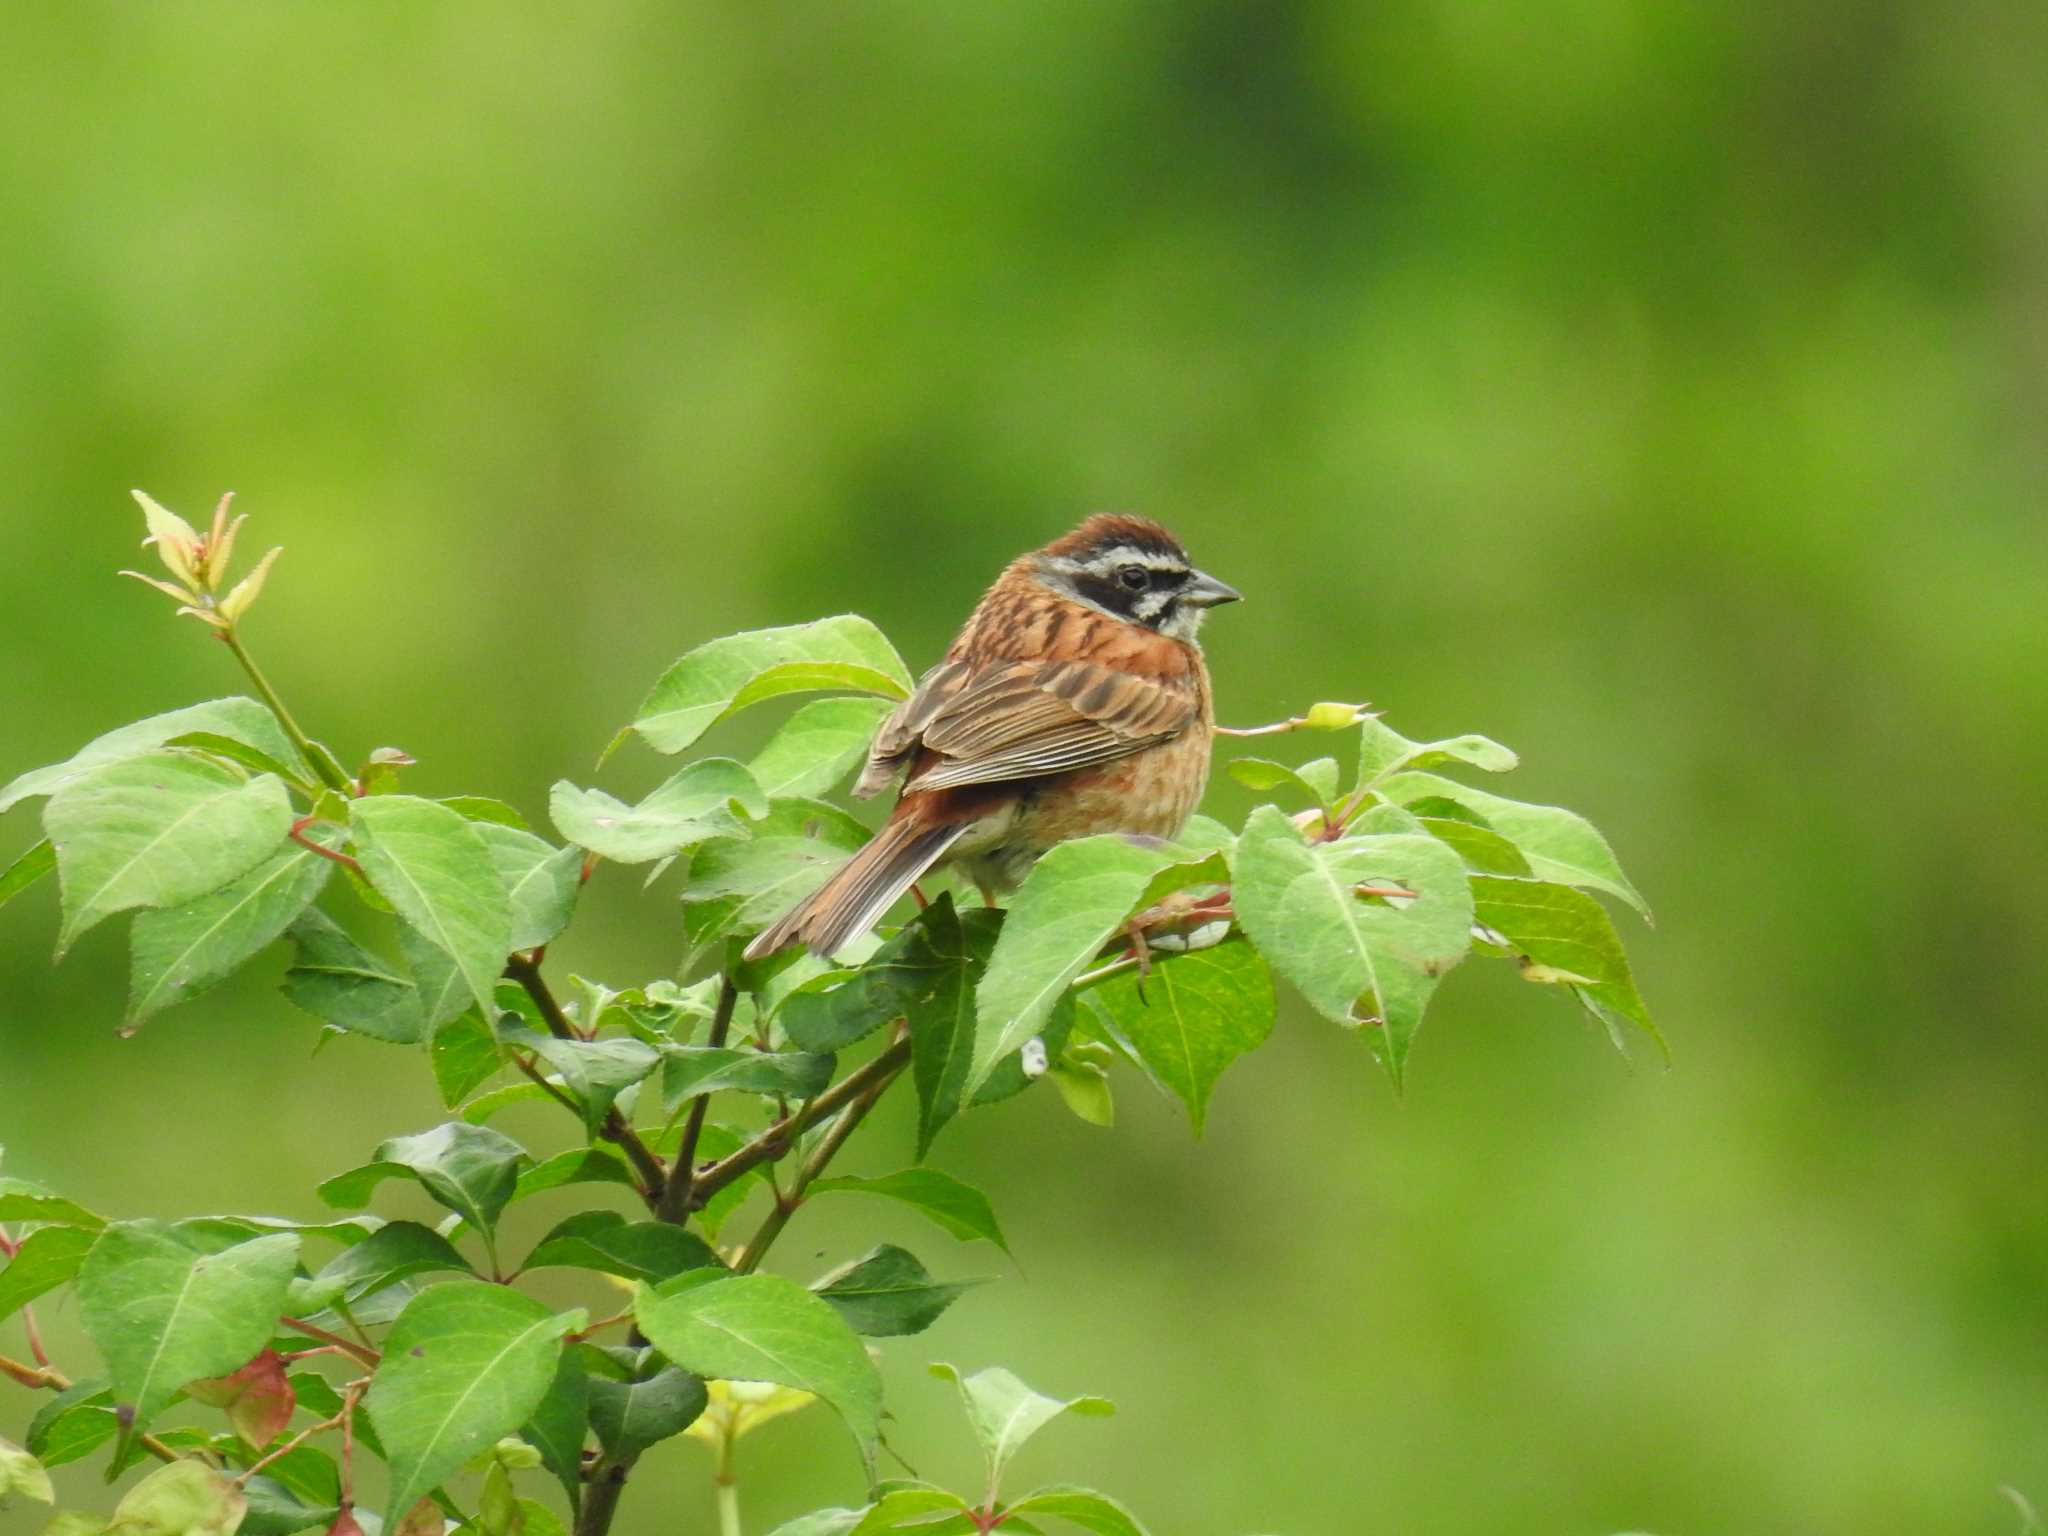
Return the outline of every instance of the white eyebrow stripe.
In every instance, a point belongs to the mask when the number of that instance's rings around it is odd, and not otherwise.
[[[1136,549],[1130,546],[1120,546],[1091,559],[1086,568],[1092,571],[1104,571],[1125,565],[1136,564],[1155,571],[1185,572],[1190,568],[1184,559],[1170,555]]]

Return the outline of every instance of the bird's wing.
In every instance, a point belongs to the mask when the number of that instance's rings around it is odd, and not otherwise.
[[[1176,737],[1194,721],[1199,707],[1193,694],[1168,682],[1083,661],[1041,662],[1016,661],[963,669],[959,676],[942,667],[929,676],[915,697],[877,733],[904,754],[919,743],[941,759],[908,782],[906,792],[1041,776],[1113,761]]]

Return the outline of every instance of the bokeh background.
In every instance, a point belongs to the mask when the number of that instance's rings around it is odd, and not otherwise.
[[[992,1191],[1021,1265],[852,1202],[807,1211],[780,1260],[804,1278],[880,1230],[949,1275],[1002,1275],[888,1360],[898,1442],[924,1474],[969,1480],[974,1455],[927,1357],[1009,1365],[1046,1389],[1114,1396],[1118,1418],[1049,1429],[1018,1470],[1100,1483],[1166,1533],[2014,1531],[2003,1483],[2048,1499],[2048,1202],[2040,754],[2048,743],[2048,11],[1992,1],[1781,4],[1072,4],[51,6],[13,16],[0,69],[0,777],[59,757],[110,725],[239,686],[219,648],[114,569],[137,562],[133,483],[197,517],[232,486],[256,547],[286,546],[251,639],[314,730],[350,753],[402,744],[420,792],[494,792],[540,815],[552,779],[578,778],[665,663],[710,635],[858,608],[927,665],[999,562],[1103,506],[1158,514],[1251,598],[1208,631],[1222,713],[1251,724],[1327,697],[1374,699],[1411,736],[1482,729],[1523,751],[1512,791],[1594,815],[1659,909],[1659,928],[1625,927],[1673,1057],[1624,1062],[1558,998],[1475,967],[1442,990],[1397,1100],[1362,1048],[1289,1002],[1272,1045],[1227,1074],[1200,1144],[1168,1104],[1125,1079],[1114,1133],[1081,1126],[1046,1092],[961,1124],[941,1160]],[[10,1166],[116,1214],[316,1210],[310,1185],[439,1114],[416,1063],[369,1042],[326,1048],[259,973],[117,1040],[125,961],[115,923],[51,971],[52,893],[13,904],[0,927],[0,1129]],[[822,1410],[760,1432],[745,1453],[749,1530],[859,1490],[846,1437]],[[677,941],[671,900],[601,884],[555,964],[624,981],[664,974]],[[621,1532],[709,1529],[703,1449],[682,1444],[643,1463]],[[885,1119],[855,1166],[893,1167],[908,1133]],[[662,769],[636,748],[600,781],[636,793]],[[61,1361],[87,1368],[73,1315],[44,1308]],[[29,809],[0,824],[0,861],[36,836]],[[1,1388],[0,1425],[18,1436],[32,1402]]]

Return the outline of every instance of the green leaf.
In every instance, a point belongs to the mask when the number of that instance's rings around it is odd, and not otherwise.
[[[479,1096],[460,1106],[461,1118],[473,1124],[485,1124],[501,1111],[515,1104],[540,1102],[549,1099],[548,1090],[530,1081],[520,1081],[503,1085]]]
[[[835,1064],[834,1056],[800,1051],[765,1052],[754,1050],[701,1046],[670,1046],[663,1051],[663,1102],[670,1114],[688,1100],[726,1089],[804,1099],[819,1093],[830,1080]]]
[[[390,1139],[378,1146],[371,1162],[319,1184],[316,1191],[330,1207],[361,1209],[378,1183],[390,1177],[413,1177],[435,1201],[458,1214],[470,1225],[489,1233],[512,1196],[526,1152],[518,1143],[492,1129],[458,1121],[446,1123],[417,1135]]]
[[[1425,798],[1450,800],[1482,816],[1490,827],[1513,843],[1522,852],[1535,875],[1543,880],[1606,891],[1626,901],[1648,920],[1652,913],[1641,895],[1626,877],[1605,838],[1585,818],[1562,808],[1514,801],[1429,773],[1403,772],[1378,785],[1378,792],[1394,804],[1407,805]]]
[[[635,864],[660,859],[713,838],[746,831],[746,818],[767,815],[768,801],[745,767],[734,760],[714,758],[690,763],[632,807],[603,792],[558,781],[550,792],[550,813],[556,827],[571,842],[616,863]]]
[[[785,800],[772,803],[763,818],[752,825],[746,838],[720,837],[702,844],[693,855],[682,893],[692,943],[699,946],[730,933],[751,933],[767,925],[822,884],[870,836],[866,827],[842,810],[813,800]]]
[[[1621,942],[1606,909],[1593,897],[1566,885],[1494,876],[1475,876],[1472,880],[1476,922],[1502,936],[1524,958],[1524,971],[1532,980],[1565,982],[1593,1015],[1611,1026],[1617,1016],[1635,1025],[1663,1044],[1636,986]]]
[[[498,825],[528,832],[532,830],[526,817],[515,807],[501,800],[485,796],[463,795],[442,798],[438,801],[473,823]]]
[[[918,1333],[929,1327],[961,1294],[986,1281],[937,1282],[914,1256],[898,1246],[882,1244],[815,1281],[811,1288],[832,1305],[855,1332],[872,1337],[898,1336]]]
[[[1123,1505],[1095,1491],[1072,1485],[1053,1485],[1035,1490],[1007,1507],[1006,1514],[1012,1516],[1049,1516],[1061,1519],[1101,1536],[1148,1536],[1146,1529]]]
[[[296,1265],[300,1239],[290,1233],[259,1237],[219,1251],[206,1251],[179,1229],[158,1220],[115,1222],[101,1233],[81,1264],[76,1284],[81,1320],[108,1365],[116,1397],[133,1409],[132,1427],[144,1428],[188,1380],[227,1374],[249,1361],[268,1343]]]
[[[295,946],[295,957],[281,984],[288,1001],[337,1029],[393,1043],[413,1044],[423,1038],[418,990],[391,965],[360,947],[341,927],[316,908],[304,911],[285,931]]]
[[[842,615],[810,623],[723,637],[690,651],[667,671],[644,700],[631,727],[659,752],[676,754],[689,746],[710,726],[751,705],[795,691],[853,690],[900,700],[910,696],[911,676],[889,641],[867,620],[856,615]]]
[[[652,1349],[606,1351],[628,1371],[628,1380],[613,1380],[599,1373],[589,1376],[589,1421],[607,1455],[631,1458],[654,1444],[681,1433],[703,1413],[709,1398],[701,1376],[665,1360]]]
[[[95,1233],[83,1227],[49,1226],[39,1228],[20,1240],[17,1251],[0,1272],[0,1321],[57,1286],[69,1282],[76,1274],[84,1256],[95,1241]]]
[[[576,1315],[555,1315],[538,1302],[506,1286],[460,1281],[424,1289],[406,1305],[387,1337],[364,1403],[389,1456],[391,1480],[386,1515],[392,1522],[465,1463],[503,1437],[517,1433],[540,1406],[557,1374],[563,1335],[579,1325]]]
[[[248,1536],[250,1521],[258,1520],[256,1491],[258,1484],[268,1481],[274,1485],[273,1499],[283,1494],[303,1505],[331,1506],[338,1502],[340,1491],[340,1469],[333,1455],[313,1444],[304,1444],[276,1458],[258,1476],[250,1479],[251,1511],[237,1536]],[[299,1406],[318,1417],[332,1417],[339,1410],[338,1394],[335,1408],[317,1408],[299,1391]],[[356,1419],[356,1441],[368,1447],[373,1436],[367,1433],[367,1419]],[[310,1380],[321,1380],[308,1371],[291,1378],[295,1392]],[[290,1506],[281,1506],[276,1511],[279,1522],[291,1517]],[[304,1527],[281,1526],[277,1536],[287,1536],[290,1531]]]
[[[678,1226],[658,1221],[631,1222],[614,1211],[577,1212],[550,1230],[528,1256],[522,1268],[575,1267],[597,1270],[632,1280],[659,1283],[692,1268],[722,1267],[716,1254],[699,1236]]]
[[[1125,972],[1087,991],[1084,1001],[1129,1048],[1152,1077],[1185,1104],[1196,1136],[1201,1135],[1207,1102],[1217,1077],[1236,1059],[1261,1044],[1270,1035],[1275,1015],[1274,991],[1266,962],[1245,939],[1235,937],[1211,948],[1155,955],[1147,980]]]
[[[1132,914],[1155,876],[1172,865],[1195,861],[1198,856],[1172,845],[1141,845],[1116,834],[1103,834],[1060,843],[1039,860],[1012,901],[975,996],[980,1023],[967,1085],[970,1092],[992,1073],[1001,1060],[1041,1031],[1067,988]]]
[[[431,1065],[444,1106],[453,1107],[499,1070],[505,1060],[499,1042],[489,1023],[472,1007],[435,1030],[430,1049]]]
[[[870,1462],[878,1436],[881,1401],[880,1378],[864,1347],[831,1306],[792,1281],[774,1275],[750,1274],[700,1281],[688,1274],[658,1289],[641,1289],[636,1302],[636,1319],[650,1343],[671,1361],[703,1377],[765,1381],[809,1391],[832,1405],[851,1429]]]
[[[894,1532],[914,1532],[918,1536],[968,1536],[980,1527],[967,1513],[968,1503],[951,1492],[922,1482],[889,1487],[852,1527],[852,1536],[880,1536]]]
[[[434,801],[396,794],[355,799],[348,805],[356,855],[373,887],[416,929],[456,963],[473,999],[487,1012],[493,1009],[496,984],[511,946],[511,906],[486,844],[470,822]]]
[[[273,774],[310,795],[317,794],[320,787],[294,755],[291,761],[216,732],[193,731],[170,738],[162,745],[196,750],[259,774]]]
[[[65,784],[96,767],[149,752],[182,735],[203,731],[235,740],[289,763],[299,762],[298,755],[269,710],[256,701],[240,696],[194,705],[127,725],[96,739],[65,762],[24,773],[0,791],[0,815],[26,798],[53,794]]]
[[[564,1151],[541,1161],[518,1177],[513,1197],[516,1202],[552,1189],[578,1183],[613,1183],[637,1189],[632,1173],[619,1155],[606,1147],[590,1146]]]
[[[432,1035],[467,1011],[474,1012],[475,1007],[467,978],[448,954],[410,924],[401,922],[398,929],[399,946],[412,980],[423,1030]],[[504,987],[501,983],[498,995],[502,1001]]]
[[[336,1502],[321,1504],[308,1503],[282,1482],[269,1476],[258,1475],[249,1479],[243,1490],[248,1507],[235,1536],[287,1536],[316,1527],[325,1529],[340,1513]]]
[[[548,943],[567,927],[581,887],[582,852],[574,847],[557,848],[529,832],[492,821],[472,820],[471,826],[483,842],[506,890],[512,916],[509,949],[526,950]]]
[[[322,1307],[329,1306],[337,1298],[348,1304],[418,1274],[447,1271],[470,1273],[470,1265],[444,1236],[423,1225],[409,1221],[393,1221],[330,1261],[308,1283]]]
[[[109,1536],[233,1536],[243,1521],[247,1500],[238,1484],[200,1459],[182,1458],[157,1468],[128,1491],[115,1507]]]
[[[1319,759],[1298,769],[1285,764],[1257,757],[1235,759],[1227,765],[1227,771],[1235,781],[1255,791],[1264,792],[1283,787],[1296,790],[1317,805],[1326,809],[1332,805],[1337,793],[1338,764],[1331,758]]]
[[[881,719],[894,707],[889,698],[835,697],[811,701],[802,706],[781,726],[749,766],[758,782],[771,798],[813,796],[829,792],[862,762]]]
[[[46,837],[34,844],[10,864],[4,872],[0,872],[0,906],[4,904],[53,871],[56,866],[55,851]]]
[[[1114,1096],[1105,1065],[1097,1061],[1081,1058],[1070,1051],[1054,1061],[1047,1074],[1070,1112],[1086,1123],[1103,1128],[1114,1126]]]
[[[958,915],[947,892],[868,963],[861,973],[871,989],[885,987],[894,992],[899,1010],[907,1021],[912,1050],[912,1077],[920,1105],[916,1157],[925,1158],[939,1131],[959,1113],[972,1067],[977,1033],[976,989],[996,945],[1000,922],[987,912]]]
[[[582,1488],[582,1454],[589,1427],[589,1378],[577,1348],[564,1348],[547,1392],[519,1433],[522,1438],[540,1452],[543,1465],[562,1484],[572,1515],[580,1511]]]
[[[1053,1419],[1067,1413],[1095,1417],[1113,1415],[1115,1406],[1106,1399],[1089,1395],[1061,1401],[1035,1392],[1009,1371],[996,1366],[965,1377],[951,1364],[933,1363],[931,1374],[956,1383],[971,1428],[983,1446],[988,1474],[987,1488],[992,1498],[1006,1466],[1017,1450]]]
[[[1528,878],[1534,876],[1527,860],[1515,845],[1488,826],[1475,821],[1473,814],[1449,801],[1421,800],[1407,808],[1416,814],[1421,828],[1456,851],[1469,869],[1476,872]],[[1458,815],[1434,815],[1423,813],[1424,806],[1439,806],[1456,810]]]
[[[1008,1254],[1009,1250],[987,1198],[981,1191],[938,1169],[914,1168],[878,1177],[840,1176],[813,1181],[810,1193],[845,1192],[873,1195],[893,1199],[912,1206],[952,1235],[963,1240],[988,1240]]]
[[[1305,842],[1285,813],[1267,805],[1252,814],[1237,849],[1234,899],[1239,923],[1265,956],[1323,1015],[1348,1026],[1378,1020],[1368,1039],[1397,1086],[1425,1005],[1441,974],[1465,955],[1470,943],[1472,900],[1465,870],[1455,853],[1431,836],[1407,833],[1349,835],[1335,842]],[[1399,905],[1362,898],[1358,887],[1390,883],[1417,894]]]
[[[500,1038],[504,1043],[536,1053],[559,1073],[563,1086],[580,1106],[588,1135],[595,1140],[620,1093],[651,1074],[662,1061],[661,1053],[639,1040],[628,1037],[609,1037],[593,1040],[563,1039],[516,1025],[501,1025]]]
[[[0,1177],[0,1222],[17,1221],[51,1223],[89,1228],[96,1231],[106,1225],[105,1219],[31,1181],[12,1177]]]
[[[12,1497],[17,1494],[47,1504],[54,1504],[55,1492],[47,1471],[32,1453],[0,1436],[0,1509],[4,1509]]]
[[[292,811],[284,783],[269,775],[253,779],[194,753],[158,751],[98,766],[62,784],[44,811],[44,824],[56,853],[65,914],[57,950],[59,958],[77,938],[107,916],[130,907],[177,907],[236,879],[274,851],[292,825]]]
[[[43,1402],[31,1420],[26,1435],[27,1448],[47,1467],[52,1468],[80,1460],[113,1438],[118,1430],[111,1389],[103,1378],[80,1382]]]
[[[283,934],[317,897],[334,869],[333,862],[295,844],[291,844],[231,883],[183,905],[138,914],[132,929],[132,966],[127,1022],[136,1025],[164,1008],[197,995],[229,975]],[[338,841],[338,834],[330,827],[324,835]]]
[[[1366,787],[1398,770],[1426,768],[1454,762],[1496,773],[1512,770],[1519,763],[1516,754],[1506,747],[1483,736],[1469,734],[1425,743],[1415,742],[1388,727],[1376,717],[1366,717],[1362,722],[1359,786]]]
[[[777,1527],[768,1536],[849,1536],[861,1523],[865,1511],[836,1508],[819,1510],[798,1517]]]

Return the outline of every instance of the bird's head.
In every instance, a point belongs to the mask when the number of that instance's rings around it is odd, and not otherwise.
[[[1178,540],[1159,524],[1127,514],[1097,514],[1034,555],[1034,576],[1051,591],[1120,620],[1192,642],[1209,608],[1242,598],[1236,589],[1196,568]]]

